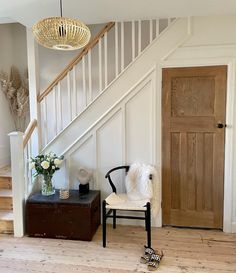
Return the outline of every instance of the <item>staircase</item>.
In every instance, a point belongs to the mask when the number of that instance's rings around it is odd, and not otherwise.
[[[47,89],[41,91],[37,96],[36,87],[30,93],[34,102],[33,117],[25,133],[19,132],[10,133],[14,213],[14,235],[20,237],[24,235],[24,203],[35,184],[28,166],[29,158],[40,152],[46,153],[51,151],[59,155],[65,155],[65,162],[60,171],[54,175],[56,189],[60,188],[66,180],[71,189],[77,189],[76,172],[81,165],[94,170],[94,183],[90,188],[99,189],[103,199],[111,190],[104,178],[106,171],[114,166],[128,164],[137,160],[156,165],[160,165],[159,148],[156,142],[157,131],[161,131],[160,113],[161,73],[161,62],[190,36],[189,18],[179,19],[159,19],[140,21],[108,23],[65,69],[50,84]],[[10,175],[1,177],[2,184],[0,190],[0,209],[3,213],[0,227],[5,232],[12,232],[12,200],[11,196]],[[118,190],[124,189],[124,184],[119,184]],[[36,75],[32,71],[32,79]]]
[[[6,167],[1,169],[0,170],[0,233],[10,234],[13,233],[13,207],[12,202],[13,204],[12,195],[12,180],[10,167]]]

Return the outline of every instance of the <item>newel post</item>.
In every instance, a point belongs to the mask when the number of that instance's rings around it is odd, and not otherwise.
[[[11,156],[12,183],[13,199],[13,205],[14,227],[14,237],[20,237],[24,236],[24,223],[25,219],[24,215],[25,199],[25,189],[24,166],[24,159],[23,136],[23,132],[13,132],[9,134],[10,138]]]

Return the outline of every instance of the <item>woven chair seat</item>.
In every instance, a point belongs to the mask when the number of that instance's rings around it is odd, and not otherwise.
[[[137,200],[130,200],[127,195],[128,194],[117,194],[113,192],[113,193],[110,194],[105,200],[107,204],[106,207],[108,209],[126,210],[130,210],[145,211],[146,209],[146,203],[151,201],[149,199]]]

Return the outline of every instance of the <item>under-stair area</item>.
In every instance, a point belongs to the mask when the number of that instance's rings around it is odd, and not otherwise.
[[[158,64],[172,52],[180,44],[189,37],[189,18],[183,18],[179,19],[157,19],[146,21],[137,21],[106,24],[84,49],[69,64],[51,83],[47,88],[39,93],[35,82],[31,81],[31,109],[37,110],[31,115],[31,120],[25,132],[14,132],[10,133],[14,213],[14,236],[21,238],[24,234],[24,207],[25,201],[32,192],[33,188],[38,188],[33,172],[29,167],[29,159],[40,153],[52,152],[58,155],[63,155],[65,159],[60,171],[53,176],[55,189],[59,189],[65,186],[71,189],[78,189],[78,182],[76,178],[76,172],[81,165],[93,170],[93,182],[90,189],[100,190],[102,199],[110,193],[110,189],[104,179],[107,170],[118,164],[124,164],[135,161],[141,155],[143,161],[156,165],[159,160],[154,153],[157,149],[155,141],[157,137],[156,132],[160,130],[159,124],[156,119],[157,108],[158,70]],[[37,59],[33,37],[27,51],[30,58],[29,63],[32,63],[32,58]],[[29,68],[29,79],[35,77],[35,70]],[[119,190],[125,187],[122,183]]]
[[[12,188],[12,182],[11,171],[10,167],[5,167],[0,169],[0,233],[8,234],[12,234],[13,232],[13,209]]]

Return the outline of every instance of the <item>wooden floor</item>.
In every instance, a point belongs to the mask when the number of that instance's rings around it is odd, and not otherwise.
[[[146,265],[139,263],[139,259],[143,251],[143,247],[145,240],[145,233],[142,227],[138,227],[118,226],[116,230],[108,229],[108,246],[104,249],[101,245],[101,229],[99,229],[92,242],[74,241],[55,239],[51,239],[31,238],[27,237],[21,238],[14,238],[10,235],[0,235],[0,273],[28,273],[32,272],[37,273],[61,273],[88,272],[92,273],[99,272],[105,273],[110,272],[148,272]],[[153,247],[163,250],[165,255],[157,272],[168,273],[185,273],[189,272],[194,273],[220,273],[236,272],[236,235],[226,234],[220,231],[213,231],[186,229],[164,228],[161,229],[153,228]]]

